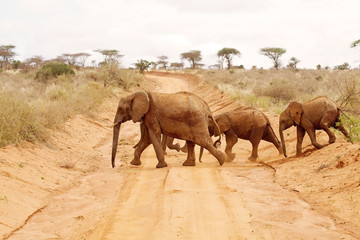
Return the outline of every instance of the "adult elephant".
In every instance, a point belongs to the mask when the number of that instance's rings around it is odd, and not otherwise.
[[[220,132],[224,134],[226,139],[226,145],[225,149],[226,157],[226,161],[233,161],[236,155],[235,153],[232,153],[232,148],[237,142],[239,138],[250,141],[252,145],[252,151],[251,155],[248,159],[254,162],[258,157],[258,147],[260,140],[264,140],[270,142],[276,147],[279,152],[279,155],[283,153],[281,145],[272,128],[269,120],[265,114],[259,110],[255,108],[249,107],[245,107],[236,109],[230,112],[227,112],[214,116],[216,122],[220,128]],[[213,126],[210,126],[209,131],[211,136],[214,135],[214,130]],[[200,157],[201,161],[202,150],[201,148]],[[215,144],[218,142],[216,140]]]
[[[330,131],[329,127],[333,127],[339,129],[348,139],[349,137],[348,133],[339,120],[340,110],[335,103],[327,97],[323,96],[322,97],[318,97],[302,104],[295,101],[290,102],[286,109],[280,114],[279,121],[279,131],[282,145],[284,152],[284,156],[287,157],[285,143],[283,133],[284,130],[292,126],[297,126],[297,137],[296,154],[297,156],[302,153],[302,144],[305,132],[307,132],[313,145],[314,146],[319,149],[323,147],[323,145],[319,144],[316,139],[315,130],[322,129],[329,135],[329,144],[335,142],[336,138],[333,132]]]
[[[197,144],[205,148],[219,161],[220,165],[224,164],[225,154],[213,147],[212,141],[208,131],[208,127],[211,122],[215,123],[208,106],[201,98],[194,94],[187,92],[180,92],[171,94],[140,91],[120,99],[114,120],[112,153],[111,157],[112,167],[115,167],[115,160],[121,123],[131,120],[134,122],[142,122],[141,126],[144,130],[139,143],[134,152],[134,158],[130,163],[134,165],[141,165],[140,156],[144,149],[152,143],[157,156],[158,161],[157,168],[167,167],[167,164],[164,159],[164,152],[161,142],[161,134],[175,138],[186,140],[188,151],[187,160],[182,164],[185,166],[195,166],[195,158],[194,145]]]

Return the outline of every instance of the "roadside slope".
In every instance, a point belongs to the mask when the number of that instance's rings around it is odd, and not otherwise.
[[[39,150],[33,149],[34,162],[41,162],[27,178],[40,180],[64,178],[68,180],[67,184],[50,186],[46,194],[40,196],[42,185],[35,185],[31,180],[23,187],[36,186],[28,191],[34,195],[26,195],[27,190],[20,190],[27,202],[36,201],[36,207],[31,206],[28,216],[19,209],[14,216],[23,216],[19,224],[10,225],[7,217],[3,218],[4,224],[9,226],[5,235],[13,239],[144,239],[191,239],[311,239],[315,236],[319,239],[358,239],[354,226],[347,225],[343,228],[341,223],[337,222],[337,215],[333,215],[327,209],[319,210],[303,200],[302,190],[292,187],[308,176],[307,168],[297,164],[297,160],[292,158],[284,159],[271,144],[261,142],[259,151],[260,161],[251,163],[247,159],[251,149],[248,141],[239,141],[234,150],[237,154],[236,160],[221,167],[213,156],[205,152],[203,163],[197,163],[197,167],[183,167],[182,162],[186,159],[186,154],[169,151],[166,157],[169,167],[162,169],[155,169],[157,160],[152,147],[148,147],[143,153],[141,166],[131,166],[133,147],[139,137],[139,125],[131,122],[122,125],[120,136],[116,169],[111,169],[110,160],[112,133],[111,129],[105,127],[111,123],[118,99],[112,97],[99,110],[99,116],[96,121],[79,116],[67,123],[67,132],[54,134],[54,146],[40,157]],[[202,83],[193,75],[176,75],[164,73],[147,74],[148,84],[141,87],[153,91],[171,92],[187,90],[192,91],[205,99],[215,114],[224,111],[229,111],[241,105]],[[6,153],[2,156],[11,167],[5,171],[17,168],[17,157],[21,158],[21,151],[31,151],[32,145],[20,150],[13,149],[15,157]],[[58,166],[58,161],[70,153],[78,161],[74,168],[65,169]],[[16,185],[15,177],[22,179],[23,171],[9,176],[5,176],[8,180],[6,188],[16,196]],[[295,135],[291,131],[288,136],[290,155],[295,141]],[[281,167],[286,165],[288,169],[297,169],[296,174],[290,176]],[[268,114],[275,130],[277,125],[277,115]],[[281,186],[273,182],[282,179],[292,179]],[[13,204],[9,198],[0,204]],[[305,149],[312,149],[306,139]],[[15,212],[4,210],[8,217]],[[310,187],[315,193],[318,189],[314,185]],[[19,208],[20,202],[13,208]],[[59,169],[63,175],[56,173]],[[23,159],[29,159],[26,154]],[[45,147],[37,146],[41,150]],[[11,230],[14,234],[7,234]]]

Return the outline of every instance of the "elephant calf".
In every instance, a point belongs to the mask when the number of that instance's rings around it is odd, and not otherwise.
[[[221,133],[225,134],[226,142],[226,146],[225,150],[226,156],[226,161],[231,161],[235,158],[236,154],[232,152],[232,148],[238,142],[238,138],[248,140],[252,143],[252,153],[248,160],[255,161],[258,157],[258,146],[261,139],[273,143],[278,150],[280,155],[283,153],[281,145],[272,128],[269,120],[265,114],[256,108],[248,107],[235,109],[234,111],[228,112],[214,116],[214,118],[218,125]],[[214,135],[214,132],[210,125],[209,130],[211,136]]]
[[[329,144],[335,142],[336,136],[330,131],[329,127],[333,127],[339,129],[348,139],[349,137],[348,133],[339,120],[340,110],[332,100],[327,97],[323,96],[322,97],[318,97],[302,104],[295,101],[289,103],[286,109],[280,114],[279,121],[279,131],[284,152],[284,156],[287,157],[283,133],[284,130],[292,126],[297,126],[297,138],[296,155],[302,154],[302,144],[305,132],[307,132],[313,145],[318,149],[323,147],[316,140],[315,130],[322,129],[329,135]]]

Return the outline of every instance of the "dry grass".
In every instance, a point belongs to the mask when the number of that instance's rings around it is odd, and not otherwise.
[[[80,113],[90,115],[95,111],[104,98],[113,93],[114,87],[103,87],[102,79],[91,79],[86,72],[79,72],[74,76],[66,76],[62,75],[45,83],[40,83],[34,80],[34,73],[23,74],[19,72],[14,73],[3,71],[0,75],[0,147],[13,143],[17,144],[24,140],[32,142],[39,141],[47,141],[47,128],[56,128],[60,126],[70,117]],[[131,79],[132,75],[123,77],[124,81],[130,85],[131,81],[137,83],[141,80],[135,79]]]
[[[197,73],[203,80],[217,87],[231,96],[238,99],[246,105],[258,107],[277,112],[285,108],[289,101],[295,100],[301,102],[306,101],[318,96],[328,96],[346,111],[356,114],[360,114],[360,70],[298,70],[284,69],[278,70],[272,69],[266,70],[262,69],[240,70],[214,70],[208,71],[200,70]]]

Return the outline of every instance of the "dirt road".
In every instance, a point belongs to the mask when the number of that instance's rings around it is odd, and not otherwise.
[[[37,210],[24,219],[14,219],[14,224],[4,218],[0,218],[0,226],[5,239],[205,239],[359,239],[356,230],[358,226],[348,222],[356,220],[357,215],[351,220],[340,223],[338,215],[312,205],[312,200],[307,201],[290,183],[277,175],[287,169],[283,159],[273,145],[263,142],[259,145],[260,160],[254,163],[247,160],[251,150],[251,144],[241,140],[233,149],[238,154],[234,162],[219,166],[217,161],[212,155],[205,153],[202,163],[197,163],[197,167],[183,167],[182,162],[186,159],[186,154],[168,150],[166,160],[169,166],[162,169],[155,169],[157,160],[152,146],[148,147],[142,155],[142,165],[137,167],[129,165],[133,152],[132,146],[139,138],[139,125],[129,122],[122,125],[117,160],[117,168],[111,169],[110,159],[112,131],[104,126],[110,125],[117,103],[116,97],[105,102],[100,111],[101,117],[94,120],[80,118],[71,120],[66,127],[67,131],[74,131],[70,143],[66,143],[67,135],[55,134],[55,139],[64,141],[65,155],[52,156],[46,155],[59,149],[58,143],[53,150],[36,148],[31,151],[35,158],[42,154],[54,159],[63,157],[70,152],[74,158],[81,158],[74,169],[59,169],[50,165],[51,176],[59,182],[68,172],[71,183],[58,184],[67,187],[37,195],[45,199],[33,202]],[[161,92],[192,91],[206,99],[214,113],[231,110],[240,104],[199,83],[195,78],[173,75],[147,74],[148,82],[143,88]],[[11,205],[11,199],[0,201],[1,207],[12,206],[12,213],[21,215],[21,203]],[[17,175],[9,169],[4,170],[9,173],[4,186],[10,188],[12,176]],[[294,149],[295,138],[293,133],[289,133],[289,149]],[[275,130],[277,128],[276,115],[268,114]],[[0,154],[4,167],[9,158]],[[35,193],[26,195],[35,198],[37,188],[29,188]],[[22,150],[23,159],[29,156],[26,150]],[[304,166],[305,171],[298,170],[298,174],[307,174]],[[351,147],[342,142],[350,151]],[[14,149],[4,149],[8,153]],[[12,214],[2,210],[5,214]],[[356,191],[353,196],[358,196]]]

